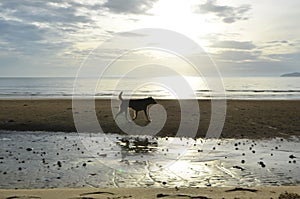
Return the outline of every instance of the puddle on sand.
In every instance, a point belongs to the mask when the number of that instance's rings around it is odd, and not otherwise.
[[[299,137],[294,137],[288,140],[279,138],[260,140],[236,139],[224,139],[220,140],[210,139],[160,138],[146,137],[134,138],[112,134],[88,134],[41,132],[22,132],[0,131],[0,188],[39,188],[62,187],[173,187],[236,186],[281,185],[300,185],[300,172],[300,148]]]

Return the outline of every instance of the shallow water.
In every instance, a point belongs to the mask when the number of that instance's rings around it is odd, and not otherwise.
[[[138,84],[139,85],[140,80],[135,78],[126,78],[124,81],[124,87],[121,89],[116,87],[120,79],[117,77],[109,77],[102,79],[102,83],[95,88],[98,82],[98,79],[92,78],[85,78],[80,80],[78,92],[74,92],[74,82],[75,78],[71,77],[0,77],[0,99],[45,99],[58,98],[69,99],[73,96],[80,97],[88,97],[103,98],[107,99],[116,98],[121,91],[124,91],[124,97],[134,90],[132,97],[135,98],[141,98],[151,96],[157,99],[176,99],[178,98],[164,88],[156,85],[152,85],[144,86],[136,90]],[[222,79],[227,99],[277,100],[300,100],[300,78],[282,77],[244,77],[240,78],[236,77],[226,77]],[[209,79],[214,82],[213,78],[205,78],[187,77],[189,84],[194,91],[197,98],[200,99],[213,99],[224,98],[224,96],[219,93],[215,93],[211,91],[206,82]],[[156,79],[151,78],[148,82],[161,82]],[[193,99],[194,99],[194,96],[188,96]],[[162,76],[158,79],[162,80]],[[144,82],[144,77],[142,79]]]
[[[123,136],[112,134],[86,134],[42,132],[22,132],[0,131],[0,188],[39,188],[62,187],[172,187],[237,186],[280,185],[300,185],[300,149],[299,136],[288,139],[277,138],[264,140],[232,139],[224,139],[220,140],[212,139],[206,140],[202,139],[168,138],[147,138],[152,142],[157,142],[157,145],[150,145],[139,150],[135,150],[131,147],[123,147],[118,143]]]

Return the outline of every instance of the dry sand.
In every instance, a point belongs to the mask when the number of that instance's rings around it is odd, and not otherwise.
[[[229,100],[227,103],[227,113],[224,128],[221,136],[227,138],[253,138],[284,137],[292,135],[300,135],[300,101],[296,100],[276,101],[266,100],[262,101],[256,100],[249,101],[245,100]],[[52,100],[0,100],[0,129],[26,131],[51,131],[74,132],[76,131],[74,124],[72,112],[72,100],[54,99]],[[171,136],[177,132],[180,121],[180,108],[177,100],[157,100],[166,109],[168,116],[167,121],[164,127],[159,133],[160,136]],[[96,100],[96,110],[99,122],[104,131],[111,133],[123,133],[115,123],[112,116],[110,100]],[[200,127],[196,136],[200,137],[205,135],[209,124],[211,115],[210,110],[211,105],[209,100],[201,100],[199,103],[201,114]],[[140,125],[146,125],[144,114],[141,112],[135,122]]]
[[[164,198],[168,199],[172,198],[181,199],[179,198],[186,199],[196,198],[200,199],[213,198],[224,198],[228,199],[233,198],[240,198],[238,199],[247,198],[263,199],[278,198],[282,194],[286,192],[296,194],[300,194],[300,189],[296,186],[283,186],[279,187],[266,187],[244,188],[229,187],[215,188],[207,187],[209,188],[178,188],[180,189],[170,188],[113,188],[99,189],[91,188],[89,189],[85,188],[71,189],[73,188],[59,189],[50,189],[4,190],[0,190],[0,199],[74,199],[121,199],[125,198],[140,199],[147,199]]]

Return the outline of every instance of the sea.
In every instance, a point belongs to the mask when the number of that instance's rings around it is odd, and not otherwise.
[[[74,96],[104,98],[111,98],[116,97],[122,90],[126,96],[126,93],[131,92],[130,97],[141,98],[151,96],[158,99],[177,99],[176,95],[172,89],[167,86],[156,84],[157,78],[149,79],[149,84],[143,85],[139,85],[137,78],[123,78],[121,82],[122,86],[118,86],[120,79],[119,77],[107,77],[99,79],[93,78],[81,78],[80,80],[73,77],[0,77],[0,99],[27,99],[50,98],[71,98]],[[273,99],[280,100],[296,100],[300,99],[300,77],[226,77],[221,79],[223,95],[218,95],[209,87],[205,78],[191,77],[186,77],[188,83],[194,94],[191,98],[204,99],[224,98],[229,99],[254,100],[269,100]],[[213,82],[213,78],[210,78],[209,82]],[[169,77],[160,77],[163,78],[171,78]]]

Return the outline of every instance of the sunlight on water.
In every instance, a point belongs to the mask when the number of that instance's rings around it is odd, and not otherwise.
[[[184,93],[185,89],[179,89],[183,82],[189,87],[191,91],[199,90],[208,91],[208,88],[204,79],[197,77],[186,76],[178,78],[177,76],[171,76],[167,77],[160,77],[144,79],[136,78],[128,78],[124,80],[120,86],[119,80],[107,79],[100,80],[96,89],[97,96],[101,96],[118,95],[122,90],[125,96],[129,94],[126,93],[131,93],[131,97],[132,96],[136,98],[141,98],[150,96],[154,96],[161,99],[174,99],[183,98],[188,99],[195,98],[194,93],[190,92]],[[179,90],[182,95],[183,96],[179,97],[177,91]],[[107,93],[103,93],[106,89]],[[170,86],[166,86],[167,83]]]
[[[142,142],[145,137],[139,136],[137,144],[137,138],[112,134],[83,134],[71,133],[39,132],[18,132],[0,131],[0,141],[2,149],[0,153],[1,160],[0,169],[0,176],[2,180],[0,184],[1,188],[29,188],[62,187],[80,187],[84,186],[99,187],[171,187],[179,186],[188,187],[223,186],[263,186],[296,185],[300,183],[299,178],[299,137],[292,137],[288,139],[275,138],[259,140],[237,139],[208,139],[160,138],[148,136],[149,142]],[[84,146],[81,138],[89,140]],[[181,157],[177,154],[183,151],[187,151]]]
[[[78,84],[79,91],[75,96],[83,97],[110,98],[116,98],[121,91],[124,91],[124,96],[129,95],[133,90],[132,97],[137,98],[141,98],[151,96],[155,98],[168,99],[173,99],[177,97],[171,88],[179,88],[181,85],[177,79],[171,76],[167,77],[156,77],[145,79],[146,78],[127,77],[122,79],[120,84],[121,77],[108,77],[100,79],[92,78],[83,78]],[[300,78],[276,77],[245,77],[241,78],[233,77],[231,78],[223,78],[223,82],[227,99],[300,99]],[[70,98],[74,95],[73,91],[74,87],[74,78],[0,78],[0,98]],[[187,84],[194,92],[198,99],[222,98],[212,91],[208,86],[207,81],[214,82],[214,78],[205,78],[189,76],[183,76],[180,80],[184,80]],[[168,82],[170,86],[163,86],[158,82]],[[189,94],[186,98],[192,98]],[[151,83],[146,85],[145,81]]]

